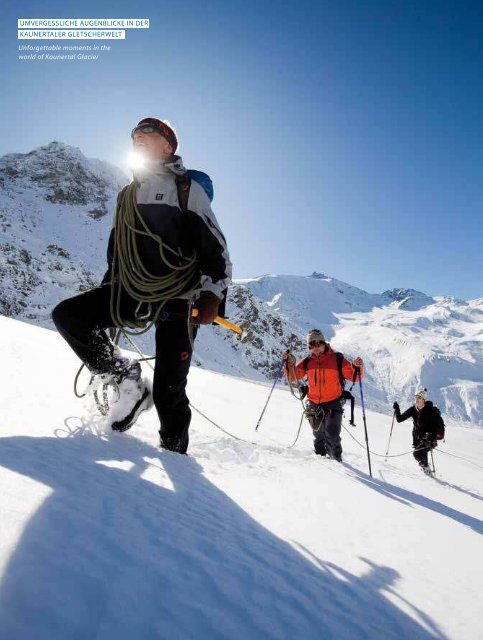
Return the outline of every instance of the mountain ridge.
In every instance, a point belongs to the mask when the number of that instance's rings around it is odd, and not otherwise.
[[[202,328],[199,333],[193,363],[201,367],[258,380],[272,380],[278,370],[281,353],[289,346],[299,358],[306,352],[304,335],[313,327],[320,328],[334,347],[350,357],[362,356],[366,364],[367,405],[388,412],[393,400],[411,401],[415,388],[421,384],[428,387],[433,398],[449,416],[483,426],[483,298],[466,301],[451,297],[432,297],[414,288],[393,288],[380,293],[370,293],[319,271],[307,276],[266,274],[255,278],[235,279],[229,290],[227,309],[231,319],[245,328],[244,338],[240,341],[222,328]],[[56,141],[25,154],[9,154],[0,158],[0,274],[3,286],[0,295],[0,313],[51,328],[50,310],[62,299],[98,285],[105,270],[106,247],[118,191],[128,180],[121,170],[103,161],[85,158],[80,149]],[[139,340],[140,347],[148,352],[153,350],[153,337],[149,335]]]

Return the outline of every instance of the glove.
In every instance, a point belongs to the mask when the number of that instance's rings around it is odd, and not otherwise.
[[[198,325],[204,325],[211,324],[218,314],[219,306],[221,301],[212,291],[202,291],[199,297],[194,304],[194,308],[198,310],[198,315],[193,318],[193,323]]]
[[[363,360],[359,357],[357,357],[352,363],[353,366],[359,368],[359,369],[363,369]]]
[[[283,365],[283,374],[287,377],[290,375],[289,366],[292,362],[292,358],[291,354],[289,350],[288,350],[283,353],[282,357]]]
[[[395,411],[399,411],[399,406],[398,402],[394,402],[393,405],[393,410]]]

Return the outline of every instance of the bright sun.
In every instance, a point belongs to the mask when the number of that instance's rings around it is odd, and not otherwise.
[[[133,170],[142,168],[144,165],[146,160],[145,156],[138,151],[132,151],[128,157],[128,163],[131,169]]]

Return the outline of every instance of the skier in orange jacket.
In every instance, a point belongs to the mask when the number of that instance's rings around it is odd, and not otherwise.
[[[283,356],[285,362],[284,375],[293,380],[306,378],[308,387],[306,406],[314,436],[314,448],[316,454],[329,457],[338,461],[342,461],[342,449],[340,436],[343,410],[342,396],[344,390],[343,385],[344,379],[353,381],[358,372],[362,380],[363,374],[363,361],[359,356],[352,363],[332,349],[325,339],[321,331],[313,328],[307,335],[307,345],[311,354],[295,365],[290,353],[286,352]]]

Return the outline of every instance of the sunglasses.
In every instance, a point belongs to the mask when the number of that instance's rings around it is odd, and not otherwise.
[[[313,341],[309,342],[309,348],[310,348],[318,347],[323,346],[327,344],[323,341]]]
[[[160,133],[160,132],[159,128],[155,127],[156,126],[145,124],[147,125],[142,125],[134,128],[131,133],[131,138],[133,138],[135,133],[135,132],[139,131],[147,134],[156,132]]]

